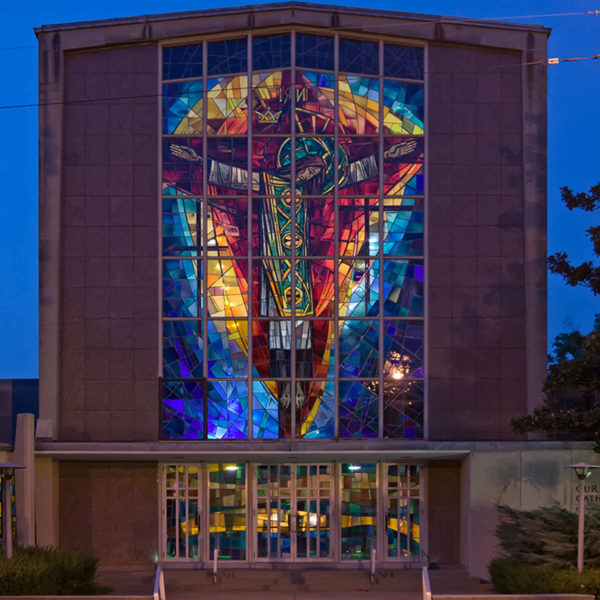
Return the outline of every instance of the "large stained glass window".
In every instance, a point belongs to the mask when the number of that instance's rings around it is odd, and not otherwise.
[[[163,343],[162,430],[164,439],[415,438],[423,437],[424,351],[424,115],[423,48],[293,31],[163,48],[163,142],[162,146],[163,268]]]

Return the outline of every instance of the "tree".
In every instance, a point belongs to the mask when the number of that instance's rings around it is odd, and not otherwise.
[[[594,266],[593,261],[586,261],[577,266],[571,264],[565,252],[558,252],[548,257],[548,267],[551,272],[562,276],[566,283],[571,286],[579,285],[590,289],[594,295],[600,294],[600,266]],[[568,187],[561,187],[561,199],[570,211],[576,207],[590,213],[600,209],[600,182],[590,188],[589,193],[581,192],[576,194]],[[590,239],[593,246],[593,253],[600,258],[600,226],[591,226],[586,230],[586,234]]]
[[[513,428],[518,433],[539,431],[562,434],[566,434],[577,439],[594,440],[596,452],[600,452],[600,315],[596,315],[593,331],[586,335],[576,332],[558,334],[553,344],[553,353],[548,358],[547,377],[543,387],[546,397],[543,404],[534,410],[533,414],[511,420]]]
[[[577,331],[560,334],[554,340],[552,353],[548,358],[547,375],[544,387],[546,397],[542,405],[534,410],[533,414],[511,420],[515,432],[545,432],[565,435],[579,439],[594,440],[596,452],[600,451],[600,314],[596,316],[593,330],[585,336]],[[558,252],[548,257],[548,267],[551,272],[561,275],[568,285],[588,287],[595,296],[600,294],[600,268],[589,261],[573,267],[565,252]],[[561,187],[561,198],[569,210],[577,208],[590,212],[600,209],[600,182],[590,188],[589,193],[575,193],[568,187]],[[594,255],[600,258],[600,226],[590,226],[585,232],[592,242]]]

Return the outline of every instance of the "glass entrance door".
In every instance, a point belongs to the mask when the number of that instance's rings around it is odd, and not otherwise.
[[[255,473],[256,503],[255,507],[256,555],[259,560],[278,560],[331,559],[331,513],[333,466],[329,464],[279,464],[277,465],[257,465]]]
[[[387,558],[391,560],[405,560],[416,559],[420,558],[421,530],[421,469],[418,465],[396,464],[384,464],[385,484],[385,492],[386,546]]]

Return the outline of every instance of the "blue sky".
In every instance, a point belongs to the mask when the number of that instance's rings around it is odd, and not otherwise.
[[[0,298],[0,378],[36,377],[38,373],[37,258],[37,108],[0,109],[0,129],[3,133],[0,148],[0,174],[5,192],[0,203],[0,278],[3,288]],[[583,192],[600,180],[599,156],[600,122],[600,59],[549,66],[548,231],[548,251],[564,250],[576,261],[588,260],[593,252],[583,229],[600,220],[595,215],[571,213],[561,205],[559,187],[564,184]],[[99,4],[63,1],[48,2],[33,0],[27,3],[13,2],[4,4],[1,12],[5,26],[0,47],[3,84],[0,88],[0,106],[35,103],[37,99],[37,52],[33,27],[45,24],[100,19],[238,5],[244,2],[218,1],[194,4],[175,0],[166,3],[153,0],[105,0]],[[474,0],[406,0],[402,3],[380,0],[377,8],[473,18],[525,17],[509,21],[542,24],[554,28],[549,43],[549,56],[557,57],[591,56],[600,53],[600,16],[571,15],[536,17],[530,16],[583,12],[600,8],[600,0],[595,5],[586,0],[498,0],[492,3]],[[589,330],[600,304],[586,289],[566,287],[558,277],[549,276],[549,340],[562,331],[574,329]],[[369,2],[347,0],[330,3],[369,8]]]

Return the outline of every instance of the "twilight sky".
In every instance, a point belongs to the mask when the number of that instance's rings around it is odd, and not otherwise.
[[[0,50],[3,84],[0,88],[0,129],[3,133],[0,148],[0,173],[5,191],[0,204],[0,278],[3,288],[0,298],[0,378],[38,377],[37,259],[37,108],[3,108],[12,105],[37,103],[37,50],[33,27],[39,25],[241,5],[244,0],[195,3],[172,0],[167,3],[154,0],[105,0],[97,5],[64,0],[48,1],[32,0],[24,4],[17,2],[5,3],[1,11],[5,25]],[[566,184],[578,191],[586,191],[600,179],[600,108],[600,59],[558,64],[549,67],[548,225],[548,251],[565,250],[577,263],[592,257],[590,241],[584,236],[584,228],[600,220],[597,215],[570,213],[561,205],[559,187]],[[600,9],[600,0],[517,0],[498,0],[493,3],[471,0],[405,0],[401,3],[381,0],[376,8],[472,18],[502,18],[514,22],[542,24],[554,28],[549,43],[549,56],[562,58],[591,56],[600,53],[600,16],[563,14]],[[590,330],[595,312],[600,312],[600,298],[596,299],[586,289],[566,287],[559,278],[550,275],[548,302],[548,338],[550,342],[558,332],[575,329]],[[368,8],[367,0],[346,0],[328,3]]]

